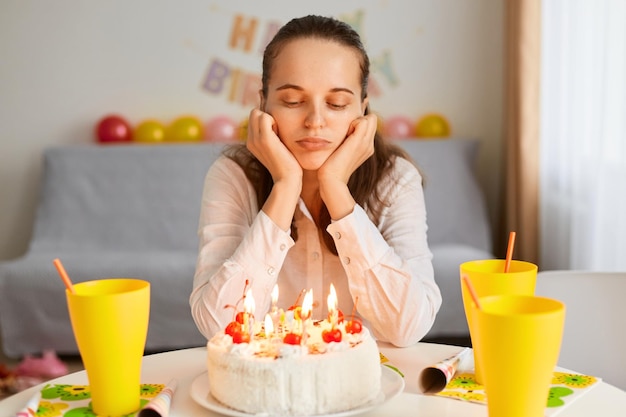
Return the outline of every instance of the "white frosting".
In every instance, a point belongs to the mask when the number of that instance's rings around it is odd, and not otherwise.
[[[321,334],[324,329],[330,328],[330,324],[325,321],[307,327],[307,344],[303,346],[283,344],[279,338],[269,340],[263,336],[255,336],[250,343],[234,344],[230,336],[221,333],[209,340],[207,363],[211,393],[217,400],[234,409],[253,414],[266,414],[278,416],[301,416],[333,413],[351,409],[373,400],[379,394],[381,369],[378,347],[367,329],[363,328],[361,333],[352,335],[345,332],[343,325],[338,326],[342,332],[342,342],[323,343]]]

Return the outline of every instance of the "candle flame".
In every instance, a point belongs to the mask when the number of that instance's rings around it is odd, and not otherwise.
[[[327,304],[329,313],[331,313],[337,310],[337,297],[335,289],[333,284],[331,284],[330,287],[330,292],[327,298]]]
[[[244,311],[245,312],[254,315],[255,307],[255,303],[251,289],[249,289],[246,293],[243,305]]]
[[[269,337],[274,331],[273,321],[270,315],[268,314],[266,314],[264,322],[264,325],[266,337]]]
[[[272,305],[273,303],[275,306],[278,300],[279,292],[278,284],[275,284],[272,291],[271,296]]]
[[[313,298],[312,289],[310,289],[306,294],[303,301],[301,312],[302,318],[305,319],[309,318],[311,313],[312,308]]]

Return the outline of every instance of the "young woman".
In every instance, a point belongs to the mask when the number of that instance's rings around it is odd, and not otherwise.
[[[260,108],[250,111],[247,144],[231,148],[210,168],[205,181],[199,228],[200,248],[190,302],[194,319],[201,332],[209,338],[233,320],[233,310],[224,307],[239,300],[248,280],[255,302],[257,320],[262,320],[270,306],[273,287],[278,282],[280,306],[286,307],[294,303],[303,290],[312,289],[315,302],[311,317],[321,319],[327,316],[326,298],[332,283],[336,289],[339,309],[349,316],[355,302],[360,316],[378,339],[402,346],[413,344],[421,339],[431,327],[441,303],[441,296],[433,277],[432,256],[427,243],[427,228],[421,175],[399,148],[384,141],[377,133],[377,118],[368,112],[369,59],[358,35],[350,26],[333,18],[307,16],[292,20],[280,29],[264,51]]]

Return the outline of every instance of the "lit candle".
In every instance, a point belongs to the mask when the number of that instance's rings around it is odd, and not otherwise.
[[[337,298],[336,292],[333,284],[331,283],[330,287],[330,291],[327,299],[328,313],[330,322],[333,329],[336,327],[338,319]]]
[[[277,311],[277,304],[279,293],[279,291],[278,284],[275,284],[271,293],[272,308],[271,312],[272,310],[273,313]]]
[[[311,316],[312,307],[313,299],[312,288],[306,294],[303,301],[301,310],[300,314],[302,321],[302,344],[306,343],[307,336],[306,327],[307,322]]]
[[[302,319],[305,320],[310,318],[312,309],[313,299],[312,289],[310,289],[306,294],[303,300],[303,302],[300,315],[301,315]]]
[[[281,308],[279,311],[279,318],[277,330],[281,337],[283,336],[286,331],[287,327],[287,321],[286,312]]]
[[[245,295],[243,306],[244,312],[244,332],[246,332],[250,335],[250,339],[254,338],[253,337],[253,327],[254,319],[255,303],[252,292],[249,288]]]
[[[271,293],[271,297],[272,305],[270,312],[271,317],[273,324],[274,329],[278,334],[280,331],[280,314],[277,304],[279,293],[278,283],[277,285],[276,283]]]
[[[273,336],[274,332],[274,328],[273,321],[272,317],[268,314],[266,314],[264,322],[265,335],[267,339],[269,339]]]

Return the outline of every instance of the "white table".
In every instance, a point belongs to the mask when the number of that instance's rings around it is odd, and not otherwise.
[[[417,416],[424,417],[487,417],[487,406],[435,396],[421,395],[418,385],[418,377],[422,369],[458,352],[462,348],[455,346],[420,343],[409,348],[398,348],[385,344],[379,344],[380,350],[392,363],[402,370],[405,376],[405,389],[402,394],[378,407],[359,416],[365,417],[413,417]],[[190,396],[190,385],[197,376],[205,372],[206,349],[202,347],[168,352],[145,356],[142,369],[142,383],[167,383],[173,378],[178,379],[178,387],[173,400],[170,417],[198,417],[219,415],[198,405]],[[626,416],[626,392],[604,382],[600,383],[557,414],[558,417],[599,417]],[[13,416],[43,385],[38,385],[0,401],[0,416]],[[88,381],[84,370],[49,381],[50,383],[81,384],[86,385]]]

